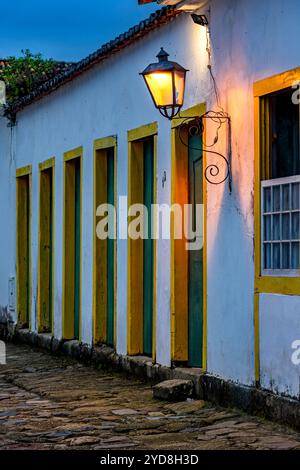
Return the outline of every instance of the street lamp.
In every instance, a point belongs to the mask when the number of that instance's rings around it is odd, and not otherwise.
[[[141,74],[144,78],[145,82],[153,100],[155,107],[159,110],[162,115],[170,120],[178,114],[184,102],[185,82],[187,70],[177,63],[168,60],[169,55],[162,47],[157,56],[158,62],[150,64]]]
[[[212,162],[204,169],[204,175],[207,181],[212,184],[220,184],[224,182],[228,179],[230,193],[231,191],[231,118],[222,108],[220,111],[207,111],[200,116],[181,116],[177,116],[180,120],[179,124],[176,128],[181,143],[189,149],[199,151],[199,155],[202,156],[204,152],[219,158],[225,165],[225,169],[224,174],[221,173],[218,162]],[[171,120],[178,115],[184,103],[185,84],[186,74],[188,70],[184,68],[176,62],[169,61],[169,55],[162,47],[157,56],[158,62],[150,64],[140,75],[142,74],[155,106],[163,116]],[[213,144],[205,145],[203,137],[201,140],[201,148],[195,148],[190,146],[189,136],[197,134],[202,137],[204,126],[203,122],[208,119],[217,125],[216,135]],[[226,122],[228,126],[229,146],[230,149],[228,157],[217,151],[212,149],[218,141],[218,136],[219,130]],[[195,22],[205,21],[197,17]]]

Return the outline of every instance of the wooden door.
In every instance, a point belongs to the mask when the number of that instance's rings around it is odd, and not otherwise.
[[[75,159],[75,192],[74,196],[75,202],[75,225],[74,229],[75,233],[75,244],[74,249],[75,251],[74,256],[75,260],[74,265],[75,265],[74,276],[74,285],[75,289],[74,296],[74,338],[79,339],[80,308],[80,256],[81,234],[81,193],[80,189],[81,185],[80,163],[80,159]]]
[[[153,144],[153,139],[149,139],[144,142],[144,204],[148,212],[148,238],[144,240],[143,247],[143,326],[143,335],[144,353],[148,355],[152,355],[153,323],[153,253],[152,226],[151,208],[152,208],[154,192],[153,183],[154,176],[153,171],[153,153],[154,149]]]
[[[110,346],[114,346],[114,263],[114,247],[115,243],[114,239],[108,237],[107,242],[107,342]],[[107,149],[107,203],[114,206],[115,202],[114,193],[114,148]]]
[[[41,171],[40,176],[40,226],[39,249],[39,319],[39,323],[38,327],[40,332],[52,332],[52,310],[53,288],[52,284],[53,270],[53,167]]]
[[[17,177],[17,254],[17,296],[18,324],[20,328],[29,328],[30,296],[30,175],[25,175],[23,176]]]
[[[193,367],[202,367],[203,328],[203,248],[195,250],[190,250],[188,257],[188,270],[189,276],[188,283],[188,287],[189,341],[189,365]],[[203,178],[202,155],[201,150],[202,142],[200,136],[194,136],[189,138],[189,202],[192,206],[193,221],[192,219],[193,229],[195,231],[196,217],[196,204],[203,204]]]

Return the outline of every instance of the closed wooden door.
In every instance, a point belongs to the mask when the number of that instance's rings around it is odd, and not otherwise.
[[[39,331],[52,332],[52,311],[53,307],[52,303],[53,293],[52,279],[53,275],[53,167],[41,171],[40,176],[40,227],[39,250],[39,321]]]
[[[75,290],[74,297],[74,337],[78,339],[79,337],[80,308],[80,255],[81,233],[81,200],[80,189],[81,185],[80,178],[81,180],[80,167],[80,159],[75,159],[75,193],[74,195],[75,201],[75,251],[74,256],[75,260],[74,281]]]
[[[30,308],[30,175],[26,175],[17,177],[17,256],[17,297],[18,323],[19,327],[26,328],[29,326]]]
[[[154,175],[153,164],[154,160],[153,155],[154,150],[153,143],[153,139],[149,139],[144,142],[144,204],[147,209],[148,231],[148,238],[144,240],[143,249],[143,329],[143,335],[144,353],[148,355],[152,355],[153,323],[153,253],[152,226],[153,223],[151,215],[151,210],[153,202],[154,193],[153,182]]]
[[[114,346],[114,243],[115,243],[113,238],[108,237],[107,242],[107,344]],[[114,148],[107,149],[107,203],[113,206],[115,202],[114,193]]]
[[[64,339],[80,339],[80,322],[81,312],[80,308],[81,300],[81,156],[73,157],[73,150],[72,155],[70,159],[66,153],[65,157],[65,180],[64,235],[64,278],[63,301],[63,335]]]
[[[202,367],[203,328],[203,248],[189,251],[188,259],[188,271],[189,275],[188,284],[188,288],[189,338],[189,365],[192,367]],[[203,182],[202,151],[201,153],[202,140],[200,136],[189,137],[189,202],[192,206],[192,223],[194,232],[196,225],[196,204],[203,204]]]

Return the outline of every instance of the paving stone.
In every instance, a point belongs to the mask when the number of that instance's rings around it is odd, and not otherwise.
[[[236,422],[234,421],[223,421],[225,422],[208,425],[204,424],[204,426],[203,428],[206,432],[211,431],[217,431],[217,430],[226,428],[231,429],[231,431],[235,428],[236,424]]]
[[[0,417],[4,417],[3,418],[16,416],[16,411],[14,410],[7,410],[9,411],[4,411],[0,412]]]
[[[74,438],[70,441],[70,445],[73,446],[78,446],[94,444],[100,441],[98,437],[86,436],[82,436],[84,437],[78,437]]]
[[[197,438],[197,440],[204,441],[211,441],[213,438],[213,436],[208,435],[204,434],[203,435],[199,435]]]
[[[132,378],[128,381],[124,376],[97,370],[78,364],[75,359],[58,355],[54,357],[34,351],[30,347],[7,344],[8,365],[1,367],[0,382],[0,450],[55,450],[82,449],[106,450],[142,449],[196,450],[263,449],[278,449],[287,450],[300,449],[300,434],[289,429],[242,414],[237,411],[214,407],[199,400],[177,400],[167,404],[163,401],[153,399],[152,390],[149,385]],[[141,364],[147,364],[148,359],[141,358]]]
[[[186,423],[184,422],[171,422],[164,426],[160,428],[165,432],[184,432],[184,431],[186,428]]]
[[[258,436],[255,433],[251,432],[248,433],[244,431],[240,431],[236,430],[238,431],[231,432],[228,434],[228,438],[234,438],[232,439],[242,440],[250,438],[251,439],[255,438],[256,442],[258,440]]]
[[[108,444],[107,443],[93,447],[94,450],[125,450],[134,447],[136,447],[137,444],[133,443],[125,443],[127,444],[121,443],[114,443]]]
[[[121,418],[118,416],[100,416],[101,419],[105,421],[116,422],[118,422]]]
[[[189,380],[174,379],[170,380],[164,381],[158,384],[153,387],[153,398],[157,399],[169,401],[183,401],[192,396],[194,387],[192,381]]]
[[[36,373],[37,371],[38,370],[32,367],[25,367],[27,368],[23,369],[23,372],[26,373]]]
[[[166,409],[173,412],[177,414],[188,414],[193,413],[205,407],[206,403],[205,401],[201,400],[187,400],[189,401],[176,403],[169,405],[165,406],[165,410]]]
[[[165,414],[161,412],[149,412],[148,415],[150,418],[164,418],[165,416]]]
[[[124,408],[125,409],[112,410],[113,415],[124,416],[134,415],[138,413],[136,410]]]
[[[129,438],[125,436],[115,436],[107,439],[105,439],[105,443],[112,443],[127,442],[131,442],[127,439]]]
[[[46,435],[46,439],[48,440],[49,439],[54,440],[52,439],[58,440],[62,440],[73,435],[74,434],[70,431],[65,431],[63,432],[51,432]]]
[[[264,448],[267,448],[271,450],[291,450],[297,447],[299,447],[299,442],[289,440],[288,438],[284,438],[283,436],[267,436],[260,438],[258,442],[258,445],[263,445]]]
[[[258,423],[250,422],[241,422],[243,423],[238,423],[237,426],[238,428],[243,429],[254,429],[258,427]]]
[[[215,429],[205,430],[205,434],[209,436],[217,436],[228,435],[232,432],[232,428],[228,428],[224,427],[223,428]]]
[[[211,413],[207,418],[207,422],[212,424],[218,422],[218,421],[222,421],[226,419],[237,418],[235,417],[240,417],[240,415],[237,411],[236,413],[234,412],[231,413],[226,410],[215,413]]]
[[[0,394],[0,401],[10,398],[9,395],[5,394]]]

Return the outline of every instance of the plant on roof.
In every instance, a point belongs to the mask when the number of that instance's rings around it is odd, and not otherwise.
[[[60,73],[69,68],[70,64],[63,62],[57,62],[52,59],[44,59],[40,53],[36,54],[31,53],[29,49],[21,50],[22,55],[19,57],[10,56],[0,62],[0,80],[4,81],[6,85],[6,93],[8,104],[27,95],[44,82],[48,80],[58,73]]]

